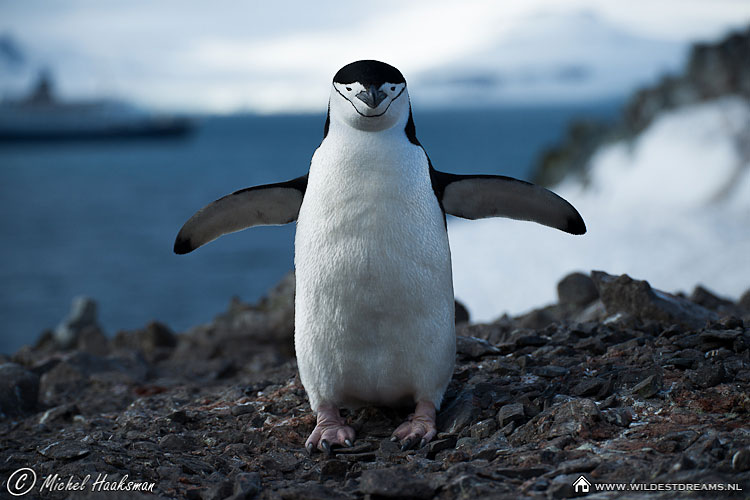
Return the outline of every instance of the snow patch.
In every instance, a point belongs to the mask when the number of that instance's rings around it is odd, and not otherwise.
[[[655,287],[671,291],[691,291],[695,285],[701,284],[718,293],[735,299],[750,286],[750,157],[748,149],[750,134],[750,102],[737,97],[730,97],[665,113],[632,142],[618,142],[604,147],[592,158],[588,186],[571,180],[554,189],[580,210],[589,231],[585,236],[571,236],[542,226],[497,219],[470,222],[454,219],[449,222],[456,296],[468,306],[474,320],[487,321],[504,311],[515,314],[556,301],[556,283],[569,272],[601,269],[614,274],[627,273],[635,278],[646,279]]]

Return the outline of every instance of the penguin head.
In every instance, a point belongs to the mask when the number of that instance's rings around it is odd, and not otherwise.
[[[373,60],[361,60],[349,64],[341,68],[334,77],[329,106],[329,119],[338,121],[356,129],[367,131],[380,131],[393,127],[398,124],[405,124],[408,118],[410,109],[409,98],[404,77],[398,69],[385,63]]]

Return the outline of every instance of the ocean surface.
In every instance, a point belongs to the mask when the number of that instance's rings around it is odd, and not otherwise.
[[[179,228],[200,207],[230,192],[252,185],[281,181],[303,175],[322,136],[324,115],[240,116],[198,118],[195,134],[183,139],[12,145],[0,146],[0,353],[13,353],[23,344],[33,343],[41,332],[55,327],[69,312],[71,300],[80,294],[94,298],[99,304],[99,322],[107,333],[139,328],[151,320],[162,321],[177,332],[208,321],[224,310],[233,295],[249,303],[258,299],[293,267],[294,225],[257,228],[223,237],[186,256],[173,255],[172,246]],[[547,107],[512,107],[479,111],[415,111],[417,134],[438,170],[460,173],[493,173],[528,179],[534,160],[544,148],[558,141],[570,119],[583,117],[614,119],[619,111],[620,101]]]

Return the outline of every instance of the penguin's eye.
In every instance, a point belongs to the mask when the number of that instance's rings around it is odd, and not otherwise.
[[[395,91],[396,89],[395,85],[394,87],[393,85],[391,88],[391,91]]]
[[[353,89],[350,87],[345,87],[347,91],[351,91]]]

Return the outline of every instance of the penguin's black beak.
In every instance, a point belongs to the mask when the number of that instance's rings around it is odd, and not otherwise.
[[[363,102],[370,108],[375,108],[385,99],[387,95],[383,92],[374,86],[376,85],[371,85],[367,90],[359,92],[356,97]]]

